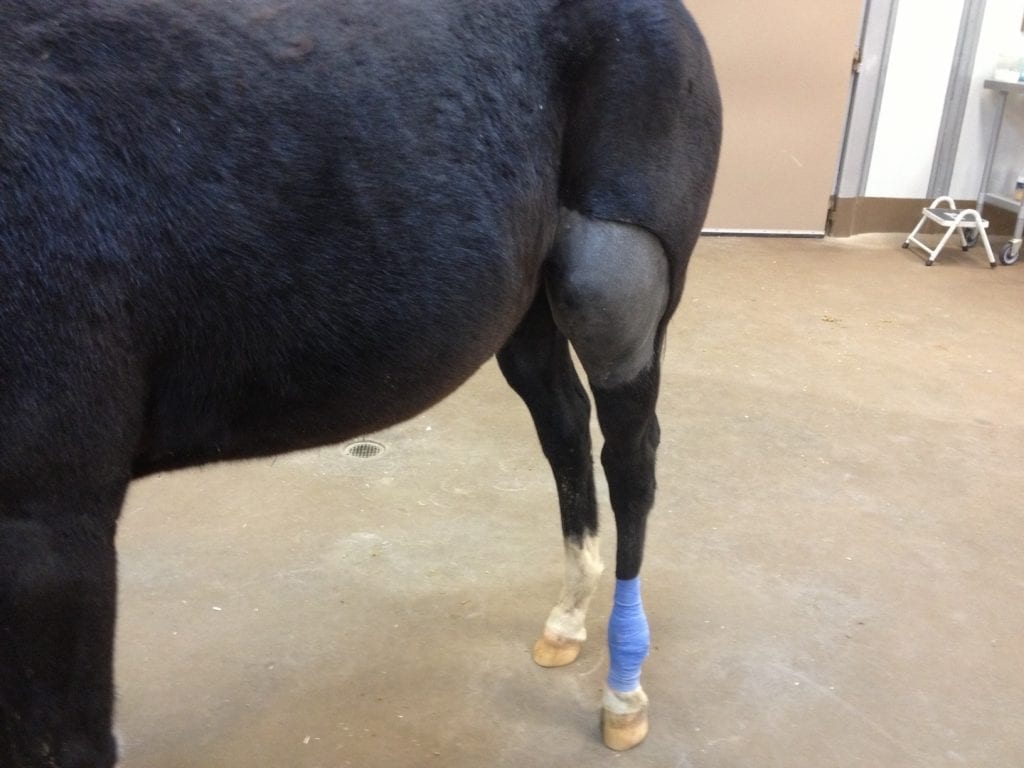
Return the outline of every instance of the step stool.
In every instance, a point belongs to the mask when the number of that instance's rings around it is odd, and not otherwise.
[[[981,240],[991,267],[995,267],[997,263],[985,231],[990,223],[981,217],[976,209],[958,209],[954,200],[948,196],[940,196],[933,201],[930,206],[922,209],[922,216],[919,222],[902,245],[906,249],[912,244],[922,247],[929,255],[924,265],[931,267],[955,230],[959,236],[962,250],[967,251],[970,246]],[[922,242],[915,237],[928,220],[943,226],[946,231],[934,249],[930,249]],[[941,207],[944,203],[948,207]]]

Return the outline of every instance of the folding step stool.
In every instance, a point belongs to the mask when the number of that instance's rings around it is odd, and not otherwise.
[[[954,200],[948,196],[940,196],[933,201],[930,206],[922,209],[922,217],[903,244],[902,248],[909,248],[911,243],[924,249],[929,255],[925,265],[931,267],[955,230],[959,235],[962,249],[965,251],[979,240],[982,242],[991,267],[995,267],[997,263],[985,231],[990,223],[983,219],[976,209],[957,209]],[[922,242],[915,237],[928,220],[934,222],[947,229],[934,249],[930,249]],[[939,207],[945,203],[948,207]]]

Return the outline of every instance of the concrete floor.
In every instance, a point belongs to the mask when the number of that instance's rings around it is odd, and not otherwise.
[[[669,340],[661,406],[660,494],[651,525],[643,580],[654,645],[644,673],[652,704],[652,732],[646,744],[621,756],[600,746],[596,719],[607,661],[604,630],[613,579],[609,568],[591,612],[590,641],[574,666],[546,671],[533,665],[528,652],[561,585],[561,544],[553,488],[526,412],[491,363],[454,397],[410,422],[375,436],[387,451],[373,460],[346,457],[340,447],[150,478],[132,486],[119,535],[122,585],[117,667],[126,768],[334,768],[344,766],[663,766],[668,768],[1011,767],[1024,765],[1024,476],[1021,466],[1024,443],[1024,266],[987,269],[979,252],[949,251],[929,270],[893,236],[862,236],[845,241],[704,239],[695,254],[686,295]],[[610,534],[603,545],[605,561],[615,562]]]

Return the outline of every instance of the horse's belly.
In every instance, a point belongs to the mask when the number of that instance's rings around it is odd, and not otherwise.
[[[153,372],[143,440],[134,462],[136,475],[212,461],[273,454],[341,441],[408,419],[450,394],[499,349],[517,325],[536,286],[521,281],[498,290],[466,287],[462,292],[397,298],[389,304],[374,303],[372,310],[326,316],[322,326],[309,316],[294,320],[269,317],[246,339],[233,339],[228,328],[200,330],[183,346],[201,352],[173,356]]]

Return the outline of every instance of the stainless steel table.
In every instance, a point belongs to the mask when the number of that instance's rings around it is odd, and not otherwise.
[[[985,206],[989,205],[1016,213],[1016,220],[1012,239],[1004,245],[1000,252],[1000,261],[1004,264],[1014,264],[1019,258],[1024,228],[1024,204],[1016,200],[1010,195],[988,189],[993,164],[997,149],[1008,97],[1011,93],[1024,95],[1024,83],[999,81],[989,79],[984,82],[984,88],[996,91],[999,95],[998,115],[993,127],[977,200],[977,209],[980,215]]]

